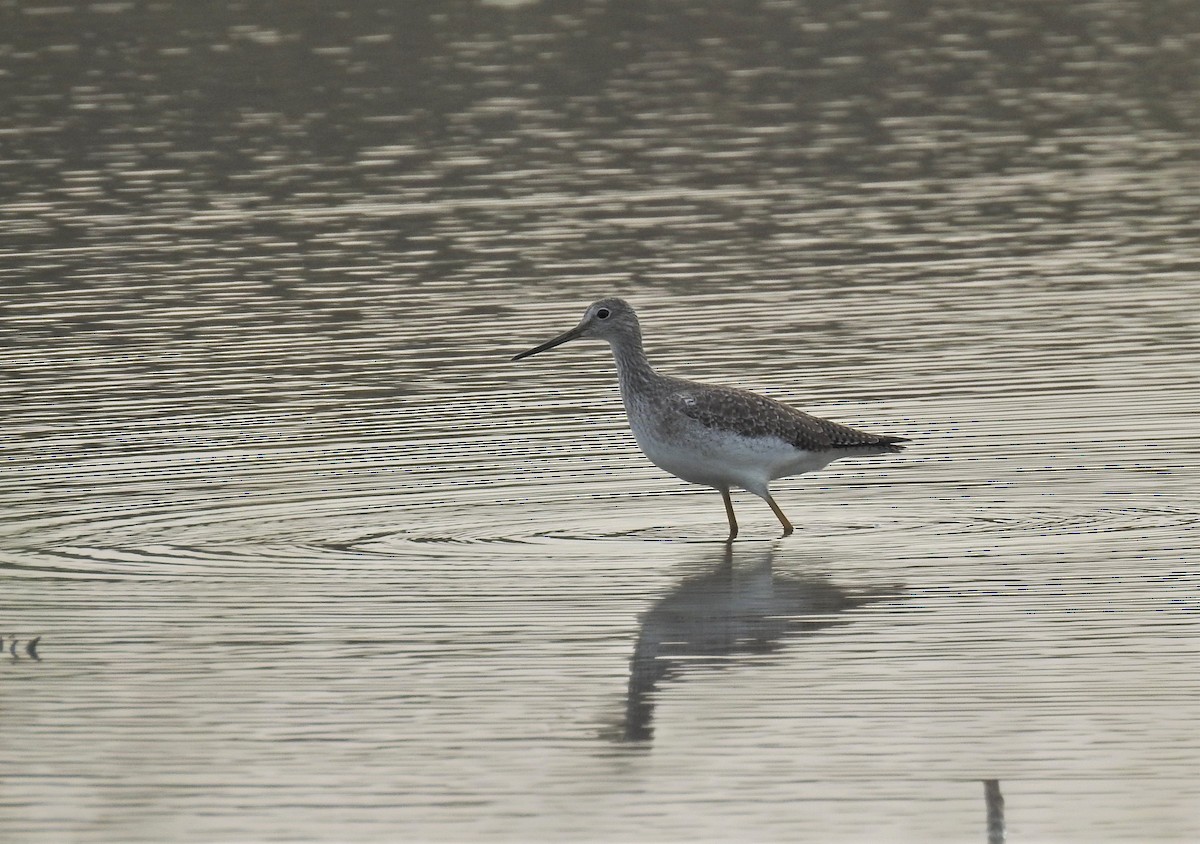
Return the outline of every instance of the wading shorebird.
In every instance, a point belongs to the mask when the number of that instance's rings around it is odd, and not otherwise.
[[[536,347],[513,357],[514,362],[578,338],[594,338],[609,342],[616,364],[621,394],[632,432],[640,449],[652,463],[687,482],[713,487],[722,494],[729,525],[729,541],[739,534],[730,493],[735,486],[766,500],[783,527],[783,537],[795,530],[768,490],[771,481],[820,469],[840,458],[901,451],[906,438],[868,433],[805,413],[785,404],[745,390],[705,384],[658,374],[645,357],[639,323],[633,307],[620,298],[606,298],[591,304],[578,326]]]

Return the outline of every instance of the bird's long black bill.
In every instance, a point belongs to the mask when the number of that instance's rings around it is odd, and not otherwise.
[[[539,353],[562,344],[578,337],[583,330],[583,326],[578,326],[561,335],[550,340],[530,350],[515,355],[511,360],[516,361]]]

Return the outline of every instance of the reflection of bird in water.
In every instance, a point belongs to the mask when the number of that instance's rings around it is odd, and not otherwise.
[[[790,640],[848,620],[837,615],[871,602],[899,596],[900,588],[889,586],[850,593],[820,577],[805,577],[773,572],[773,550],[768,550],[752,568],[744,569],[733,566],[732,543],[726,543],[721,562],[709,572],[683,580],[677,587],[642,616],[639,635],[631,663],[624,732],[625,740],[651,739],[655,696],[660,684],[688,668],[700,665],[721,667],[734,664],[740,655],[770,653],[781,648]]]

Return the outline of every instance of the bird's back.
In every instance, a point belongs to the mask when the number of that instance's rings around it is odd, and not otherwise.
[[[752,392],[735,388],[702,384],[681,379],[664,378],[669,387],[665,398],[672,409],[708,428],[735,433],[750,439],[777,438],[802,451],[817,452],[851,449],[877,450],[881,452],[900,451],[905,438],[887,435],[873,434],[812,415],[780,402]]]

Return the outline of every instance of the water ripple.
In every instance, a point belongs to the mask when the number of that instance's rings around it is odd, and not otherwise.
[[[54,3],[6,3],[1,33],[0,362],[0,687],[5,773],[0,822],[6,838],[36,841],[311,839],[548,840],[964,840],[983,833],[982,780],[998,783],[1024,838],[1057,841],[1198,840],[1197,658],[1200,362],[1197,46],[1185,15],[1131,14],[1128,4],[939,4],[919,15],[910,4],[566,4],[447,1],[441,4],[274,4]],[[914,440],[902,455],[847,461],[774,488],[799,530],[786,540],[761,500],[736,495],[743,536],[728,547],[719,495],[668,478],[641,457],[626,427],[607,350],[581,342],[515,365],[510,355],[574,325],[589,300],[616,293],[639,307],[651,359],[667,373],[756,389],[832,419]]]

